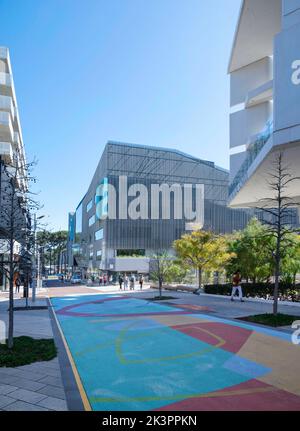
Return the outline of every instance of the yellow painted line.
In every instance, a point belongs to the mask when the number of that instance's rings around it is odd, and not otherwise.
[[[56,315],[55,311],[52,309],[56,323],[58,327],[61,336],[68,356],[72,369],[76,382],[78,388],[84,407],[85,411],[91,411],[92,409],[84,388],[76,366],[71,353],[68,345],[62,330],[59,322]],[[52,305],[51,300],[49,297],[49,300],[52,307]]]

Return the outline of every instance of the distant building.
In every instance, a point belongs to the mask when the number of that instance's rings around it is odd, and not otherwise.
[[[171,250],[173,241],[181,237],[183,233],[195,229],[201,228],[220,233],[227,233],[244,228],[252,213],[227,208],[229,173],[212,162],[201,160],[176,150],[108,141],[88,190],[74,213],[69,213],[69,238],[68,245],[69,267],[75,270],[95,272],[149,272],[149,258],[158,250]],[[114,199],[108,200],[108,193],[113,188],[110,194]]]

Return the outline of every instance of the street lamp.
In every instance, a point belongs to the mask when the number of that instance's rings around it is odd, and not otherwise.
[[[33,283],[32,290],[32,302],[35,302],[36,296],[36,288],[40,288],[41,286],[40,273],[40,256],[39,251],[37,245],[37,221],[45,217],[44,215],[37,217],[35,212],[34,217],[34,249],[35,265],[35,269],[36,281],[37,282]]]

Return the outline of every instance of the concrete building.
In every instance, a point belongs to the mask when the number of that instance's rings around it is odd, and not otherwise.
[[[283,152],[284,165],[289,167],[290,174],[295,177],[300,177],[300,0],[243,0],[234,40],[229,64],[230,84],[230,171],[229,206],[236,208],[257,206],[262,200],[272,196],[268,183],[268,174],[271,170],[276,154]],[[290,184],[286,193],[296,204],[300,204],[300,185],[297,181]]]
[[[16,181],[16,205],[21,204],[15,208],[20,208],[20,224],[18,220],[17,226],[22,226],[29,223],[28,213],[24,211],[24,198],[27,188],[27,182],[25,173],[26,165],[25,152],[23,144],[22,134],[13,79],[10,58],[8,49],[4,47],[0,47],[0,290],[5,288],[6,282],[2,265],[4,259],[7,252],[7,231],[8,227],[7,210],[5,214],[5,209],[6,203],[5,194],[9,193],[9,185],[12,178]],[[20,238],[16,231],[15,246],[14,254],[19,255],[21,248]]]
[[[253,214],[242,210],[227,209],[229,173],[212,162],[201,160],[176,150],[108,141],[88,190],[74,213],[69,213],[69,240],[68,245],[69,267],[91,272],[108,271],[114,273],[128,271],[149,272],[149,258],[158,250],[170,250],[174,240],[180,238],[183,233],[198,228],[208,229],[220,234],[242,229]],[[109,194],[117,199],[109,202]]]

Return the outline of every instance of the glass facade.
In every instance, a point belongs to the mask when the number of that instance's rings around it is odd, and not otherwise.
[[[86,207],[86,211],[88,212],[92,209],[93,205],[93,200],[91,199],[88,203]]]
[[[96,241],[104,239],[103,238],[103,228],[100,229],[95,232],[95,239]]]

